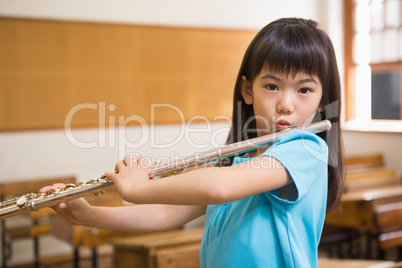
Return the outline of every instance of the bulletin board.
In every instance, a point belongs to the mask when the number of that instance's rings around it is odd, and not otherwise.
[[[7,18],[3,17],[0,22],[0,131],[63,128],[68,124],[74,128],[104,126],[117,126],[123,124],[164,124],[181,122],[197,117],[213,120],[231,114],[234,83],[245,51],[257,31],[134,25]]]

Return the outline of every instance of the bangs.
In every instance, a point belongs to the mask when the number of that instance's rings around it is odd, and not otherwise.
[[[251,57],[250,72],[249,76],[253,81],[262,69],[267,69],[271,72],[287,76],[294,76],[301,72],[310,75],[317,76],[321,81],[325,75],[328,61],[326,52],[324,48],[327,44],[323,44],[323,40],[317,35],[316,30],[309,27],[305,27],[298,25],[287,25],[286,27],[272,31],[270,34],[260,37],[261,39],[257,44]]]

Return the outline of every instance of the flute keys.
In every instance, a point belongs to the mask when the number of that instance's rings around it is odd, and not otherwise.
[[[59,194],[61,191],[62,190],[58,188],[54,190],[54,194]]]
[[[72,183],[68,184],[67,184],[64,189],[64,190],[68,190],[71,189],[76,188],[76,185]]]
[[[37,196],[37,198],[42,198],[46,197],[46,194],[44,193],[38,193]]]
[[[109,180],[105,177],[101,177],[101,179],[100,177],[98,181],[101,183],[105,183]]]
[[[24,207],[27,203],[28,201],[26,197],[24,196],[19,196],[21,197],[17,197],[16,200],[16,205],[21,208],[22,207]]]
[[[168,176],[172,176],[177,175],[184,172],[184,169],[182,169],[168,173]]]
[[[62,190],[58,188],[53,190],[49,190],[45,193],[48,195],[59,194]]]
[[[79,183],[78,186],[79,187],[85,186],[89,184],[87,181],[83,181]]]
[[[54,193],[54,190],[49,190],[45,193],[48,195],[50,195]]]

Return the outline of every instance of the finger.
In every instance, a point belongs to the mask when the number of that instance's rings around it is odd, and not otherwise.
[[[57,207],[57,208],[62,210],[67,208],[67,207],[66,203],[62,202],[63,203],[59,203]]]
[[[149,180],[154,178],[154,176],[151,172],[150,166],[150,162],[148,158],[145,155],[141,154],[137,160],[137,163],[138,167],[145,169],[148,173]]]
[[[117,174],[112,172],[105,172],[105,175],[108,179],[113,180],[114,180]]]
[[[70,222],[72,222],[71,219],[72,216],[70,211],[69,210],[67,203],[62,202],[52,207],[51,208],[64,218]]]
[[[62,191],[65,187],[65,184],[59,183],[54,184],[52,185],[47,193],[49,194],[56,190],[57,189],[61,189]]]
[[[126,165],[121,161],[117,162],[117,163],[115,167],[115,171],[117,172],[120,172],[122,169],[126,167]]]
[[[61,211],[59,210],[62,209],[66,208],[66,204],[64,202],[62,203],[57,204],[49,207],[57,212]]]
[[[145,155],[141,154],[137,159],[137,165],[142,168],[148,168],[149,164],[149,162]]]
[[[55,189],[64,189],[66,185],[63,183],[56,183],[52,185],[52,188]]]
[[[129,154],[125,156],[123,160],[123,162],[127,165],[125,166],[132,167],[132,164],[135,163],[137,163],[133,160],[133,156],[132,158],[131,154]]]
[[[41,190],[40,188],[38,192],[41,193],[45,193],[51,190],[52,188],[52,186],[44,186],[46,187],[42,187]]]
[[[63,189],[65,188],[65,184],[61,183],[57,183],[50,186],[46,186],[41,188],[38,192],[41,193],[46,193],[50,191],[54,191],[56,189]]]

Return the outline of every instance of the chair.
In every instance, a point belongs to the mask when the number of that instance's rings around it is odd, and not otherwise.
[[[7,262],[12,255],[12,241],[21,238],[32,238],[34,245],[34,254],[35,258],[34,263],[34,267],[39,267],[39,238],[41,235],[49,233],[49,229],[47,222],[48,217],[52,210],[47,208],[41,210],[29,213],[29,217],[27,214],[15,216],[16,217],[27,217],[29,220],[29,224],[25,224],[20,226],[6,226],[7,219],[2,220],[0,225],[2,249],[2,267],[7,268]],[[13,198],[17,196],[29,193],[37,193],[39,189],[45,186],[53,184],[57,182],[66,183],[75,183],[76,181],[75,176],[67,176],[65,177],[57,177],[23,180],[15,180],[7,182],[2,182],[0,185],[0,200],[2,201]]]
[[[371,258],[379,253],[372,250],[370,242],[379,238],[379,234],[385,231],[380,228],[377,223],[383,221],[383,215],[386,213],[394,213],[394,210],[388,212],[380,208],[383,212],[382,214],[376,213],[378,206],[400,202],[402,198],[400,191],[402,186],[401,180],[397,175],[395,170],[384,166],[384,160],[382,155],[377,154],[370,155],[347,157],[345,160],[346,175],[344,185],[344,193],[341,204],[342,210],[327,215],[323,235],[321,242],[322,248],[329,250],[330,255],[346,258]],[[362,238],[367,243],[362,243]]]
[[[385,256],[385,251],[392,248],[398,248],[398,254],[399,258],[398,261],[402,260],[402,202],[397,202],[393,203],[389,203],[380,205],[376,208],[375,216],[377,223],[379,231],[378,240],[379,247],[381,251],[383,259]]]
[[[90,259],[94,268],[99,267],[98,259],[101,257],[113,257],[111,256],[99,255],[98,246],[109,245],[111,241],[118,238],[134,236],[136,235],[134,234],[123,232],[73,225],[66,221],[60,216],[57,214],[50,215],[49,222],[50,230],[51,234],[72,246],[74,251],[73,255],[70,259],[73,263],[73,267],[78,267],[83,260],[88,258],[80,254],[80,248],[86,248],[91,249],[91,254]],[[101,197],[97,197],[94,195],[89,195],[84,198],[92,205],[97,206],[104,206],[115,207],[124,205],[120,195],[115,191],[106,191]],[[57,260],[53,261],[46,261],[46,267],[51,267],[51,263],[56,263]]]

